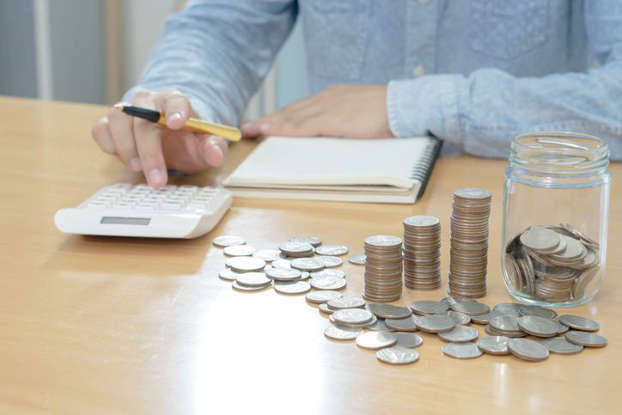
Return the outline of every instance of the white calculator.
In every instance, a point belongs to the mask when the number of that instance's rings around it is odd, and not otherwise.
[[[134,185],[127,183],[118,183],[102,188],[77,207],[62,209],[55,213],[55,223],[58,229],[65,233],[91,235],[168,238],[196,238],[210,231],[221,219],[232,204],[232,193],[226,189],[210,187],[201,187],[186,185],[178,186],[168,185],[158,191],[145,184]]]

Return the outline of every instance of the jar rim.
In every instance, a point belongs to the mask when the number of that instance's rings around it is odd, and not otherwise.
[[[561,174],[580,174],[600,170],[607,167],[609,163],[609,151],[607,143],[600,138],[589,134],[574,132],[552,131],[540,131],[520,134],[512,141],[509,160],[512,165],[534,171]]]

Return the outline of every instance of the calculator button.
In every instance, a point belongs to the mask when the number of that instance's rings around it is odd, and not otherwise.
[[[95,201],[93,202],[88,202],[86,206],[90,208],[105,208],[109,207],[110,204],[108,203]]]
[[[182,203],[167,202],[163,202],[160,206],[160,209],[165,210],[181,210],[184,206],[184,204]]]

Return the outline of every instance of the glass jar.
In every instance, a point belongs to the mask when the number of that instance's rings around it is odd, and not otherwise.
[[[610,178],[608,170],[609,153],[607,144],[599,138],[581,133],[561,132],[534,132],[517,136],[512,142],[508,167],[505,172],[501,258],[503,279],[507,289],[514,298],[522,302],[546,306],[573,306],[589,302],[599,290],[605,274]]]

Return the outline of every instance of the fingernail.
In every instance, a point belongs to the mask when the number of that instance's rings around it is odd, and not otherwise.
[[[162,180],[162,174],[159,169],[154,169],[150,171],[148,175],[149,181],[153,187],[154,184],[155,185],[159,185]]]
[[[174,122],[172,121],[178,120],[183,118],[183,114],[180,112],[174,112],[174,113],[167,115],[167,123]]]
[[[260,131],[265,133],[269,131],[271,128],[271,124],[267,123],[263,124],[262,124],[260,128]]]
[[[247,123],[245,123],[242,127],[242,131],[245,133],[252,129],[253,125],[253,123],[249,122]]]
[[[142,170],[142,164],[139,158],[135,158],[131,159],[130,163],[132,170],[138,172]]]

